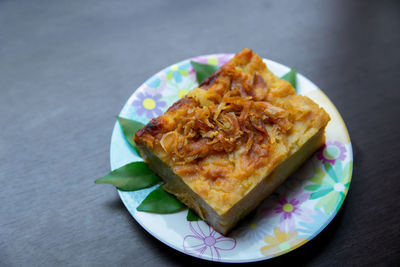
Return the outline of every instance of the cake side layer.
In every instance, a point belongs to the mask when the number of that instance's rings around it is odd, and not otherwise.
[[[253,210],[281,184],[285,181],[285,179],[310,157],[325,141],[324,128],[322,128],[306,141],[301,148],[296,151],[287,159],[276,167],[276,169],[269,175],[265,177],[244,197],[223,214],[220,214],[215,210],[202,198],[191,189],[188,185],[183,182],[182,178],[175,174],[169,166],[155,155],[151,151],[148,147],[141,145],[139,147],[144,160],[154,172],[158,174],[166,183],[164,189],[173,194],[181,201],[196,212],[201,218],[207,222],[217,231],[225,235],[235,226],[237,222],[243,218]]]
[[[197,194],[183,181],[181,177],[174,173],[172,169],[146,146],[139,145],[138,147],[144,160],[148,165],[152,171],[154,171],[157,175],[161,177],[166,184],[163,187],[166,191],[170,193],[175,195],[179,200],[190,208],[194,210],[201,218],[213,225],[218,223],[214,220],[219,218],[218,213],[209,206],[206,201]]]

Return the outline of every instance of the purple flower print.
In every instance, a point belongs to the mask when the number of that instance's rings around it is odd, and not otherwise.
[[[346,155],[346,150],[344,146],[339,142],[337,141],[333,141],[335,142],[326,142],[326,143],[318,153],[317,158],[322,161],[322,163],[328,162],[329,163],[333,165],[337,159],[342,161],[345,159]]]
[[[151,119],[163,113],[162,108],[166,106],[166,102],[161,100],[161,96],[159,95],[149,94],[151,93],[145,92],[146,93],[139,92],[137,95],[138,99],[134,100],[132,103],[133,106],[137,107],[136,113],[141,116],[141,115],[145,114],[145,116],[149,119]]]
[[[277,200],[277,205],[273,208],[274,214],[280,214],[280,227],[281,231],[286,231],[287,228],[289,232],[295,232],[296,228],[295,224],[297,220],[309,222],[312,222],[312,215],[316,215],[314,211],[308,208],[301,206],[302,203],[306,201],[309,197],[309,193],[304,193],[298,196],[290,197],[282,197]]]
[[[186,253],[191,254],[196,254],[197,256],[202,257],[205,255],[216,261],[220,261],[221,257],[221,251],[225,251],[232,250],[236,247],[236,240],[232,238],[228,238],[223,236],[217,232],[212,228],[203,222],[189,222],[189,227],[193,234],[185,236],[183,243],[183,248]]]

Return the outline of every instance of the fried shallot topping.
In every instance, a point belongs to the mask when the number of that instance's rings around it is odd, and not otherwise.
[[[178,102],[177,107],[187,104],[187,108],[176,109],[171,106],[170,112],[179,112],[174,129],[162,135],[160,142],[161,147],[170,155],[175,162],[187,163],[207,156],[214,153],[228,153],[238,150],[242,154],[246,155],[252,152],[257,152],[258,156],[267,155],[269,145],[276,142],[279,138],[279,134],[287,132],[293,124],[289,121],[289,112],[266,101],[267,85],[262,76],[255,74],[252,80],[246,79],[226,69],[222,68],[192,91],[188,96]],[[221,82],[208,88],[209,80],[215,81],[218,76]],[[255,145],[261,149],[255,149]]]

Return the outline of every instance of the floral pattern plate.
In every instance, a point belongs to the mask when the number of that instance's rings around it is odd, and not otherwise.
[[[303,75],[297,74],[297,93],[310,97],[330,114],[331,120],[326,129],[327,143],[281,186],[227,236],[222,236],[202,221],[190,222],[186,220],[187,210],[174,214],[162,215],[136,211],[136,208],[141,202],[155,187],[132,192],[119,191],[120,197],[128,210],[141,226],[156,238],[171,247],[184,253],[208,260],[226,262],[248,262],[268,259],[289,252],[309,241],[324,229],[334,217],[340,208],[348,191],[351,179],[353,158],[350,140],[346,127],[338,111],[325,94]],[[216,54],[197,57],[183,61],[168,67],[154,75],[138,88],[128,100],[119,115],[123,117],[147,123],[150,119],[161,114],[172,104],[197,85],[194,71],[189,60],[221,66],[231,58],[234,54]],[[133,161],[141,161],[124,137],[120,125],[116,123],[113,131],[110,152],[111,169],[113,170]],[[278,76],[285,74],[290,68],[265,58],[268,68]]]

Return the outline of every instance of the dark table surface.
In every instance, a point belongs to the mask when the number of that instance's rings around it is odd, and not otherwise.
[[[327,228],[313,240],[297,250],[267,262],[273,265],[294,263],[300,265],[400,265],[400,129],[399,124],[400,78],[400,1],[136,1],[0,1],[0,266],[129,266],[207,264],[211,263],[187,256],[166,246],[147,233],[127,212],[113,187],[93,184],[93,180],[109,172],[109,145],[115,118],[125,101],[143,81],[162,68],[185,58],[205,54],[238,51],[247,46],[262,56],[290,66],[296,66],[300,72],[317,84],[337,106],[348,127],[354,150],[354,172],[349,194],[340,212]]]

